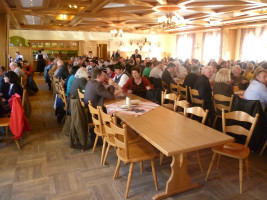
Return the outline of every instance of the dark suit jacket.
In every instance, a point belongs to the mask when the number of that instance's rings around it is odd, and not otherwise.
[[[132,56],[134,60],[134,62],[136,58],[140,58],[140,62],[142,60],[142,56],[140,54],[134,55],[136,54],[132,54]]]
[[[60,68],[56,76],[56,78],[62,78],[64,81],[69,75],[68,69],[64,66]]]
[[[225,96],[231,97],[232,94],[234,94],[233,87],[229,84],[221,82],[215,82],[213,86],[213,90],[214,94],[221,94]]]
[[[13,87],[12,87],[10,95],[8,93],[8,101],[12,96],[13,95],[16,93],[20,95],[22,100],[23,93],[23,89],[19,83],[14,83]],[[9,93],[9,88],[8,91]]]
[[[187,87],[187,93],[188,100],[191,104],[191,100],[189,91],[189,87],[194,88],[194,85],[198,77],[197,75],[193,73],[189,73],[185,78],[184,82],[183,83],[184,88],[186,85]]]
[[[168,91],[170,91],[170,83],[176,84],[176,83],[172,77],[170,72],[166,69],[165,69],[162,75],[162,81],[164,81],[168,86]]]
[[[7,96],[9,89],[9,84],[7,83],[5,83],[4,79],[4,75],[0,77],[0,93],[2,93],[4,98],[7,99],[8,98],[8,94]]]
[[[88,104],[89,99],[90,100],[92,104],[92,106],[96,108],[98,106],[103,106],[105,97],[106,98],[108,99],[112,99],[113,98],[115,89],[114,86],[109,86],[108,89],[105,89],[104,85],[96,80],[91,80],[93,81],[90,81],[86,84],[84,98],[86,104]]]
[[[75,78],[71,86],[69,93],[70,95],[74,95],[77,99],[79,98],[78,95],[77,89],[81,90],[79,91],[85,90],[85,87],[87,83],[87,79],[85,78]]]
[[[209,109],[210,111],[212,100],[212,93],[211,86],[209,80],[205,75],[201,75],[196,81],[194,85],[194,89],[198,90],[199,94],[202,99],[204,99],[204,109]]]

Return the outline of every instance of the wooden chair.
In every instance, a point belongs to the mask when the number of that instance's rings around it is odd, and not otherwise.
[[[202,98],[201,100],[198,92],[198,90],[193,89],[192,90],[190,86],[189,88],[190,96],[192,104],[194,105],[198,105],[203,108],[204,104],[204,100]],[[200,98],[197,98],[198,97]]]
[[[64,104],[64,109],[66,112],[67,105],[67,101],[65,93],[63,86],[59,85],[58,89],[58,93],[60,96]]]
[[[92,107],[91,101],[87,101],[89,102],[88,106],[91,114],[94,126],[94,131],[96,135],[92,152],[96,151],[95,150],[98,139],[98,137],[102,137],[103,141],[103,146],[105,143],[104,139],[106,135],[106,134],[104,129],[100,112],[100,107],[98,106],[96,110],[93,106]],[[101,154],[101,159],[100,163],[102,164],[103,162],[104,154],[104,150]],[[102,149],[103,150],[103,147]]]
[[[207,110],[202,109],[204,108],[198,107],[193,107],[189,108],[185,108],[184,111],[184,115],[186,118],[188,113],[202,118],[201,124],[205,124],[207,116],[209,111]],[[196,151],[196,154],[198,161],[201,172],[203,172],[203,168],[202,165],[198,151]]]
[[[171,93],[173,93],[177,95],[178,97],[178,92],[177,85],[172,83],[170,83],[170,89]]]
[[[177,86],[178,94],[180,95],[180,99],[184,100],[188,100],[187,97],[188,93],[187,95],[187,86],[184,87],[178,84]]]
[[[224,145],[220,145],[213,147],[212,148],[213,154],[205,180],[206,182],[207,180],[210,172],[217,154],[219,154],[218,162],[217,163],[217,168],[219,163],[220,157],[222,155],[237,159],[239,160],[239,173],[240,189],[240,193],[242,193],[243,171],[243,160],[245,160],[247,175],[249,178],[249,167],[248,158],[250,151],[251,150],[247,147],[251,138],[259,116],[257,113],[255,117],[253,117],[246,113],[242,111],[236,111],[225,113],[224,109],[222,109],[222,117],[223,133],[230,132],[239,135],[243,135],[247,136],[244,146],[243,144],[235,143],[229,143]],[[234,125],[228,126],[226,124],[226,119],[229,119],[241,122],[247,122],[251,124],[250,130],[243,127],[238,125]]]
[[[21,85],[23,89],[26,89],[27,81],[27,76],[26,75],[22,77],[21,78]]]
[[[220,119],[221,117],[221,110],[223,109],[228,112],[230,112],[230,108],[231,110],[234,95],[231,95],[231,97],[228,97],[220,94],[216,94],[214,95],[213,93],[213,103],[216,116],[212,127],[214,128],[216,124],[216,122],[219,116]],[[226,105],[224,104],[228,104],[228,106]]]
[[[177,99],[177,95],[173,93],[171,93],[167,94],[167,90],[163,91],[162,90],[161,100],[161,104],[162,106],[167,108],[171,110],[174,110],[174,106],[175,102]],[[169,100],[167,101],[172,103],[165,103],[165,100]]]
[[[168,90],[168,86],[166,82],[165,81],[161,81],[162,85],[162,89],[164,90]]]
[[[184,100],[179,100],[180,98],[180,94],[177,98],[177,100],[175,102],[174,107],[174,111],[179,113],[180,114],[184,115],[184,109],[188,107],[190,106],[188,105],[190,105],[188,101]],[[182,112],[180,111],[182,108]]]
[[[116,153],[118,157],[118,160],[114,174],[114,179],[118,177],[121,161],[125,162],[126,164],[130,164],[130,167],[128,176],[126,189],[125,198],[128,198],[128,196],[131,180],[134,167],[134,163],[140,162],[139,163],[150,159],[154,179],[155,187],[158,191],[157,177],[154,162],[155,156],[156,158],[156,153],[153,146],[151,145],[147,142],[143,140],[137,143],[128,144],[128,137],[127,126],[123,123],[122,128],[111,122],[110,124],[114,137],[117,148]]]
[[[266,140],[264,145],[260,153],[261,156],[265,150],[267,146],[267,140]]]
[[[8,137],[8,130],[10,118],[0,118],[0,127],[5,127],[6,131],[6,137]],[[17,144],[18,149],[20,149],[20,146],[17,140],[15,140],[16,146]]]

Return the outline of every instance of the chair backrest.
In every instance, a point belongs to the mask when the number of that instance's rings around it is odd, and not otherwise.
[[[65,94],[65,92],[63,86],[59,85],[58,90],[58,92],[62,100],[65,105],[64,104],[64,109],[66,112],[67,104],[67,100]]]
[[[177,95],[174,93],[168,93],[167,95],[167,90],[163,91],[162,90],[161,101],[161,105],[164,107],[170,108],[170,106],[173,106],[172,110],[174,110],[174,106],[175,102],[177,99]],[[165,100],[168,100],[170,103],[165,104]]]
[[[84,99],[84,94],[82,92],[81,93],[79,89],[77,89],[79,99],[82,106],[83,107],[85,107],[84,101],[81,100]]]
[[[177,86],[176,84],[170,83],[170,89],[171,93],[173,93],[177,95],[178,95],[178,91]]]
[[[162,87],[165,91],[165,88],[167,91],[168,87],[168,86],[166,82],[162,80],[161,83],[162,83]]]
[[[100,112],[100,107],[98,106],[96,110],[92,105],[90,99],[88,102],[88,107],[91,114],[93,123],[95,128],[98,129],[100,129],[98,130],[102,132],[100,133],[103,133],[103,127],[102,120]]]
[[[187,97],[187,86],[184,87],[178,84],[177,86],[178,94],[180,95],[180,99],[187,100],[188,100]]]
[[[203,109],[204,104],[204,100],[200,98],[198,91],[199,90],[191,89],[191,87],[189,87],[190,96],[192,103],[193,104],[200,105]]]
[[[225,113],[224,109],[222,109],[222,123],[223,133],[231,132],[232,133],[239,135],[244,135],[248,138],[246,138],[245,146],[247,146],[250,140],[257,122],[259,115],[260,114],[256,114],[255,118],[245,112],[241,111],[236,111]],[[231,125],[227,126],[226,124],[226,120],[229,119],[241,122],[246,122],[251,123],[251,125],[250,129],[247,129],[239,125]]]
[[[234,95],[231,95],[231,97],[228,97],[221,94],[213,94],[213,103],[215,111],[216,112],[220,110],[221,111],[223,109],[228,112],[230,111],[232,104]],[[229,105],[222,104],[225,103]]]
[[[21,78],[21,85],[23,89],[26,89],[27,81],[27,76],[26,75],[22,77]]]
[[[124,125],[123,123],[122,128],[115,124],[116,123],[111,122],[110,124],[112,131],[114,135],[115,145],[116,143],[117,148],[122,149],[125,151],[126,159],[130,158],[129,157],[128,144],[128,138],[127,127],[125,123]]]
[[[201,123],[204,124],[205,124],[206,120],[209,110],[204,110],[203,108],[199,107],[192,107],[188,108],[185,108],[184,111],[184,115],[186,118],[188,113],[202,118],[202,119]]]
[[[110,124],[112,121],[116,126],[117,124],[117,119],[115,114],[114,112],[113,118],[111,115],[107,114],[103,111],[102,107],[100,107],[100,111],[101,119],[103,123],[103,127],[105,131],[106,136],[110,138],[113,137],[114,139],[114,135],[112,130]]]
[[[24,89],[23,92],[22,101],[22,105],[24,108],[25,101],[27,90]]]
[[[189,107],[189,102],[185,100],[179,100],[180,98],[180,96],[178,96],[176,102],[175,100],[174,109],[175,113],[178,109],[178,113],[180,108],[181,109],[182,107],[184,113],[184,109],[188,107]]]

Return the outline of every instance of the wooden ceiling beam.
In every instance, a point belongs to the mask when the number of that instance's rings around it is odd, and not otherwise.
[[[1,4],[0,5],[2,4],[3,8],[6,12],[8,14],[11,16],[11,21],[13,25],[14,25],[16,29],[21,29],[20,24],[19,24],[17,19],[14,14],[10,8],[8,4],[5,0],[0,0]]]
[[[251,6],[251,5],[253,6],[254,4],[244,2],[236,1],[208,1],[206,2],[193,2],[186,5],[187,8],[190,8],[204,6],[204,7],[207,6],[235,6]]]
[[[113,0],[113,3],[126,4],[137,6],[141,6],[154,7],[155,3],[145,2],[137,0]]]
[[[22,8],[20,9],[14,9],[13,7],[12,12],[16,13],[25,14],[34,14],[32,13],[36,14],[37,13],[46,15],[44,14],[52,14],[56,15],[63,14],[73,15],[77,15],[78,13],[77,11],[63,10],[57,11],[59,10],[54,9],[46,8],[27,9]]]
[[[165,0],[156,0],[159,4],[164,5],[168,4],[167,3],[167,1]]]
[[[180,5],[185,5],[196,1],[198,0],[180,0],[176,3]]]
[[[267,19],[267,14],[264,15],[250,16],[241,17],[232,19],[226,20],[223,21],[223,24],[233,23],[237,23],[247,21],[253,21],[257,20],[256,21],[264,19]]]
[[[95,0],[90,7],[90,8],[87,9],[90,10],[90,13],[94,14],[98,12],[100,10],[106,5],[111,2],[109,1],[111,0],[106,0],[98,1],[100,0]]]
[[[135,11],[146,10],[150,10],[151,12],[151,7],[143,6],[128,6],[126,7],[121,7],[115,8],[115,12],[120,11],[118,12],[131,11]],[[100,12],[106,12],[106,11],[110,12],[114,12],[114,8],[104,8],[103,10],[102,8]]]

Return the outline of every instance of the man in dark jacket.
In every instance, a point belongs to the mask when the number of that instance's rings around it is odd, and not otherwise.
[[[175,71],[176,65],[173,63],[169,63],[167,67],[167,69],[165,69],[162,75],[162,81],[163,81],[167,84],[168,88],[168,91],[170,91],[170,83],[177,84],[173,78],[172,75]]]
[[[188,99],[190,103],[191,101],[189,91],[189,87],[193,89],[194,87],[194,85],[199,76],[200,70],[199,66],[193,65],[191,68],[191,72],[186,76],[184,81],[183,83],[183,87],[187,86],[188,90],[187,88]]]
[[[60,78],[64,80],[69,76],[69,72],[67,67],[65,66],[63,61],[61,60],[60,59],[57,63],[59,70],[56,76],[56,78]]]
[[[212,68],[208,66],[204,67],[203,66],[201,73],[202,74],[196,81],[194,85],[194,89],[198,90],[200,98],[202,98],[204,101],[204,109],[208,109],[210,110],[212,102],[212,91],[211,86],[209,80],[212,76],[213,72],[212,73]]]

